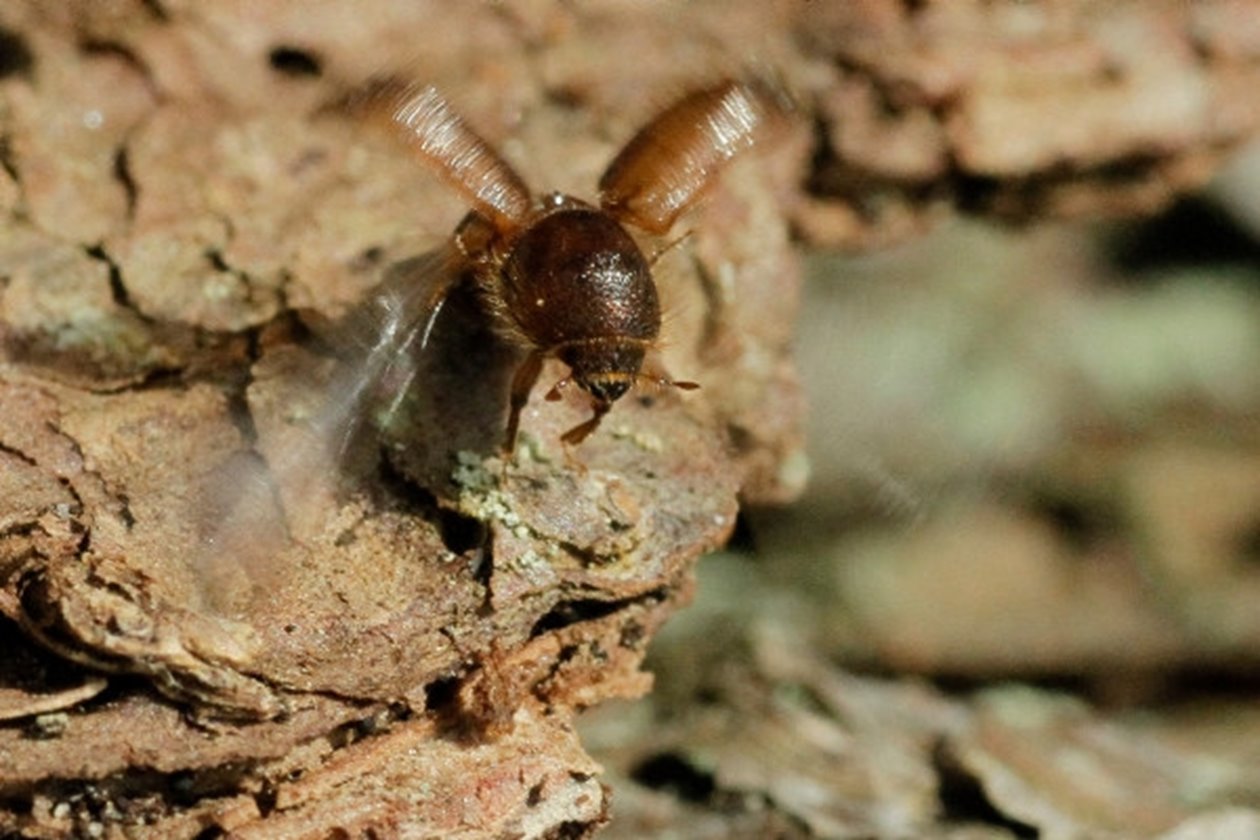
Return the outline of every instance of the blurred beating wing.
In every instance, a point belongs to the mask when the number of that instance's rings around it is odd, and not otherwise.
[[[448,293],[461,277],[462,255],[449,243],[437,251],[396,264],[373,293],[340,321],[320,332],[335,351],[336,363],[331,376],[319,373],[320,357],[306,352],[286,355],[297,364],[273,369],[266,375],[272,395],[260,399],[283,402],[282,422],[264,408],[258,417],[257,457],[232,460],[206,482],[198,507],[206,512],[202,556],[196,561],[211,588],[215,578],[230,579],[241,565],[252,568],[251,577],[266,576],[266,567],[287,542],[322,528],[349,451],[367,417],[390,417],[397,409],[417,376],[418,360]]]
[[[342,456],[369,409],[382,416],[391,417],[415,379],[418,355],[426,349],[435,323],[448,294],[461,277],[463,259],[453,244],[447,243],[441,249],[392,265],[379,286],[337,325],[331,339],[342,361],[329,389],[327,405],[312,421],[321,437],[334,445],[335,455]],[[384,406],[368,406],[369,397],[383,386],[389,391]]]

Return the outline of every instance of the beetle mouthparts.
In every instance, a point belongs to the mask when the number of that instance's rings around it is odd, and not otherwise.
[[[584,389],[599,401],[608,404],[613,403],[627,392],[633,383],[634,377],[628,374],[619,372],[609,372],[586,378],[578,382]]]

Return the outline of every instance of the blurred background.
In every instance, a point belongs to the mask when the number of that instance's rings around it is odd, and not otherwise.
[[[967,678],[1007,675],[1079,678],[1107,695],[1141,697],[1155,676],[1225,669],[1253,658],[1260,647],[1260,264],[1254,219],[1260,218],[1260,155],[1254,153],[1221,176],[1221,189],[1184,201],[1149,222],[1003,229],[960,220],[911,245],[859,259],[813,254],[799,350],[811,402],[810,445],[813,479],[805,500],[787,511],[750,512],[746,544],[771,582],[794,582],[818,609],[824,648],[847,661]]]
[[[649,655],[658,688],[640,706],[597,710],[586,722],[588,744],[620,773],[613,836],[802,836],[917,835],[931,812],[942,835],[984,829],[981,836],[1156,836],[1191,810],[1218,808],[1202,836],[1257,836],[1254,811],[1233,809],[1260,803],[1260,670],[1260,202],[1260,147],[1252,147],[1219,175],[1212,187],[1147,220],[1001,227],[958,217],[920,239],[866,256],[811,251],[797,354],[810,399],[810,488],[793,507],[746,510],[733,545],[702,562],[696,606],[673,619]],[[935,788],[910,768],[924,749],[931,753]],[[730,791],[759,791],[753,804]]]

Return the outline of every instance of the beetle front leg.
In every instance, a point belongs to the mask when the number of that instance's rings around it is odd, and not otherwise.
[[[504,445],[504,454],[510,458],[515,451],[516,441],[521,411],[528,401],[529,395],[541,372],[545,356],[542,351],[531,351],[515,372],[511,385],[509,413]]]
[[[564,433],[560,438],[564,443],[570,445],[577,445],[587,438],[599,425],[603,417],[612,407],[611,403],[596,400],[593,404],[593,417]]]

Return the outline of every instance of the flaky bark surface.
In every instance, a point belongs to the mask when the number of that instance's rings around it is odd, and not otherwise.
[[[789,354],[800,277],[788,229],[816,242],[873,246],[921,229],[951,203],[1024,220],[1062,213],[1142,211],[1204,180],[1225,150],[1257,128],[1255,3],[1121,4],[803,4],[553,6],[274,2],[13,3],[0,10],[0,210],[6,215],[0,247],[0,638],[0,757],[0,830],[39,837],[105,831],[132,836],[314,836],[337,830],[423,836],[585,836],[607,820],[607,796],[570,726],[575,710],[648,690],[641,656],[663,620],[691,597],[693,561],[731,534],[738,502],[786,502],[804,482],[800,392]],[[370,76],[389,73],[435,82],[537,188],[590,196],[601,168],[643,118],[682,89],[751,64],[773,67],[800,101],[799,125],[761,157],[742,162],[686,224],[695,234],[656,266],[669,309],[666,358],[673,375],[703,383],[699,395],[627,397],[571,458],[557,437],[585,415],[582,403],[534,404],[523,419],[523,452],[511,466],[495,456],[515,353],[489,334],[475,300],[455,297],[397,410],[357,428],[343,458],[321,457],[328,435],[391,398],[354,400],[368,373],[363,356],[343,356],[326,326],[361,304],[389,271],[443,240],[464,212],[456,200],[408,158],[332,107]]]

